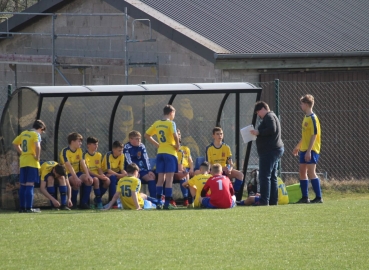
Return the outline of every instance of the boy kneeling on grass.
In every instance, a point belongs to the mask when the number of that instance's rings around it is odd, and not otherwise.
[[[115,203],[119,197],[121,202],[124,210],[125,209],[140,210],[145,209],[156,208],[157,200],[153,198],[149,197],[145,194],[140,192],[141,186],[141,182],[138,177],[139,171],[139,167],[134,163],[130,163],[132,164],[127,165],[126,169],[127,175],[120,179],[117,185],[117,190],[112,199],[105,207],[106,210],[110,209]]]

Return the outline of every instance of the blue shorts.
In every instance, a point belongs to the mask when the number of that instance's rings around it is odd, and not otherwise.
[[[311,151],[311,160],[308,162],[305,161],[305,157],[306,151],[302,152],[300,150],[299,155],[299,159],[300,157],[299,163],[302,164],[317,164],[319,157],[319,153],[318,155],[315,151]]]
[[[27,182],[31,182],[36,184],[40,182],[39,171],[39,169],[38,168],[30,167],[24,167],[20,168],[20,175],[19,180],[20,184],[26,184]]]
[[[217,209],[217,207],[212,205],[210,202],[210,197],[207,197],[203,198],[201,203],[205,208],[216,209]],[[231,208],[235,207],[236,205],[236,200],[235,196],[232,196],[232,203],[230,207]]]
[[[85,174],[81,172],[77,172],[76,174],[78,178],[79,177],[83,174]],[[71,177],[71,174],[68,174],[68,178]]]
[[[178,171],[178,164],[177,157],[173,156],[175,155],[165,154],[157,154],[156,161],[156,173],[174,173]]]
[[[140,179],[143,180],[141,178],[148,174],[150,172],[147,170],[141,170],[139,171]],[[143,181],[145,181],[144,179]]]

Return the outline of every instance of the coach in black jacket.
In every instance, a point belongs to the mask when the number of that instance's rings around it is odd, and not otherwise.
[[[275,113],[270,110],[268,104],[262,101],[260,101],[255,104],[254,113],[258,115],[262,120],[262,121],[257,130],[250,131],[252,134],[257,136],[256,142],[258,155],[259,155],[259,170],[260,196],[259,205],[278,205],[278,194],[277,175],[278,163],[284,152],[284,145],[281,139],[281,129],[279,120]]]

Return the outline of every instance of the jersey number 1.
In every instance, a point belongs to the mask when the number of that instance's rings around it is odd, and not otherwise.
[[[223,184],[222,180],[217,180],[219,190],[223,190]]]

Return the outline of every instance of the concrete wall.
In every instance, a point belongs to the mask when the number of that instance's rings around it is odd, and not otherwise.
[[[87,37],[59,37],[55,41],[55,53],[60,64],[71,64],[89,66],[86,70],[86,84],[125,84],[124,49],[124,36],[116,37],[93,38]],[[222,75],[222,71],[214,69],[214,64],[167,38],[153,31],[153,37],[158,41],[151,43],[139,43],[129,44],[128,49],[131,62],[153,62],[159,56],[159,83],[215,82],[224,81],[234,81],[234,79]],[[87,34],[92,35],[105,34],[124,34],[124,16],[96,16],[92,17],[76,16],[58,16],[55,20],[55,34]],[[52,55],[52,41],[50,36],[31,35],[25,36],[21,35],[10,39],[0,41],[0,53],[24,55]],[[32,85],[52,85],[51,66],[17,64],[17,86]],[[121,13],[108,4],[100,0],[92,0],[88,1],[78,0],[57,11],[61,13]],[[129,84],[136,84],[145,81],[149,83],[156,83],[156,72],[153,67],[129,69]],[[52,33],[52,19],[48,16],[21,30],[22,32],[45,33]],[[0,64],[0,85],[14,84],[14,73],[7,64]],[[82,85],[82,74],[76,69],[61,69],[60,69],[72,85]],[[149,38],[148,27],[138,22],[135,26],[135,39]],[[56,85],[67,85],[59,74],[55,74]],[[131,32],[132,18],[129,18],[128,32],[131,39]]]

